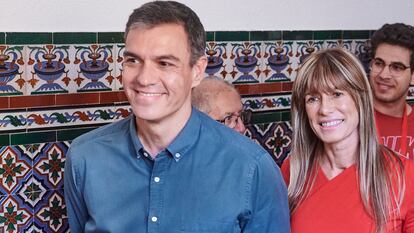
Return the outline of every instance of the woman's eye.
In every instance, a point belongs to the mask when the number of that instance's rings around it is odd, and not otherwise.
[[[316,97],[310,97],[306,98],[306,103],[309,103],[310,104],[315,102],[319,99]]]
[[[335,97],[339,97],[343,95],[343,93],[341,92],[334,92],[332,95]]]

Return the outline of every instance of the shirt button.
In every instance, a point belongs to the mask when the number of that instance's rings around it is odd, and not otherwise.
[[[143,153],[145,157],[148,157],[148,153],[146,152]]]
[[[154,180],[157,184],[160,180],[160,178],[159,177],[155,177]]]
[[[153,216],[151,219],[152,222],[157,222],[158,218],[157,220],[157,217]]]
[[[176,158],[180,158],[181,156],[181,154],[180,153],[176,153],[175,156]]]

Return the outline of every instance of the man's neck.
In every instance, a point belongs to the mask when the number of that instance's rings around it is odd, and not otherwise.
[[[150,153],[151,157],[155,158],[161,151],[168,147],[184,127],[189,119],[191,114],[191,109],[188,113],[184,114],[175,113],[176,116],[170,117],[154,122],[146,120],[136,118],[137,134],[145,150]]]
[[[403,115],[405,105],[407,108],[407,114],[410,114],[411,112],[411,106],[406,103],[405,100],[394,103],[387,103],[381,102],[374,100],[374,104],[375,110],[383,114],[390,116],[397,117],[402,117]]]

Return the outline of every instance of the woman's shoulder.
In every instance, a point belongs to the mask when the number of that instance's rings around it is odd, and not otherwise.
[[[289,184],[290,174],[290,158],[288,158],[284,160],[281,167],[281,172],[284,180],[287,186]]]

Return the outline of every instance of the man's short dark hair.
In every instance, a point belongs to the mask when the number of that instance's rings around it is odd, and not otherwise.
[[[199,58],[205,54],[205,30],[199,18],[196,13],[184,4],[173,1],[154,1],[142,5],[142,6],[134,10],[130,16],[126,25],[125,34],[125,39],[131,29],[141,26],[151,28],[163,24],[177,24],[182,25],[187,35],[188,43],[190,51],[190,65],[193,66]]]
[[[372,57],[374,57],[377,49],[379,45],[385,43],[387,44],[400,46],[405,48],[411,51],[411,55],[410,62],[411,72],[414,72],[414,26],[408,25],[401,23],[396,23],[394,24],[385,24],[378,30],[372,35],[371,39],[372,53]]]

